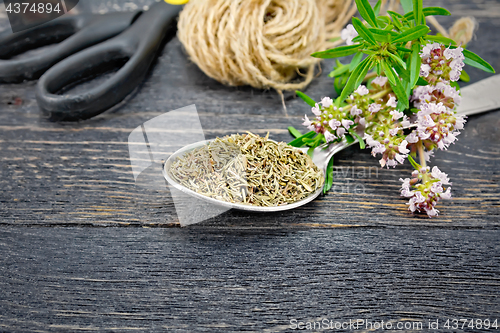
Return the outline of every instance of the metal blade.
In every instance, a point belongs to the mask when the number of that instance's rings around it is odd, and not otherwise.
[[[500,108],[500,75],[495,75],[472,84],[461,89],[462,100],[461,103],[456,110],[458,114],[471,115]]]

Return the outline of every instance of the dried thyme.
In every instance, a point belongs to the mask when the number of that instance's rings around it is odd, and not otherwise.
[[[277,143],[250,133],[241,135],[237,134],[215,139],[211,143],[191,151],[176,159],[172,164],[170,170],[171,177],[180,184],[200,194],[220,200],[235,203],[262,206],[275,206],[288,204],[305,198],[322,186],[323,180],[323,174],[313,163],[309,156],[282,142]]]

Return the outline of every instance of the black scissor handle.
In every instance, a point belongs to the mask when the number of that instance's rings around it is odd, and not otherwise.
[[[129,27],[140,12],[128,12],[101,15],[83,14],[72,16],[64,16],[41,26],[17,33],[3,32],[0,36],[0,58],[8,58],[34,48],[58,42],[60,43],[47,50],[42,54],[20,59],[0,60],[0,82],[7,83],[17,83],[26,80],[38,79],[47,69],[63,59],[81,50],[117,35]]]
[[[87,119],[99,114],[120,102],[139,85],[146,75],[148,70],[155,58],[165,36],[176,29],[176,19],[183,6],[170,5],[162,1],[151,6],[149,10],[141,15],[131,27],[121,34],[107,41],[82,51],[62,61],[47,71],[38,82],[36,96],[39,105],[42,111],[49,119],[57,121],[73,121]],[[84,79],[89,76],[104,72],[114,63],[122,63],[127,60],[124,65],[105,82],[81,94],[57,94],[63,87]]]

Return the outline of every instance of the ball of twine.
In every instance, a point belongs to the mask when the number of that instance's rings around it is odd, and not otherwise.
[[[279,92],[286,90],[302,90],[313,80],[315,67],[320,60],[309,56],[313,52],[326,49],[341,43],[342,41],[330,42],[329,39],[340,36],[340,31],[356,11],[354,0],[190,0],[181,13],[178,24],[178,36],[191,60],[207,75],[218,81],[231,86],[249,85],[256,88],[273,88]],[[296,82],[297,73],[301,78]]]

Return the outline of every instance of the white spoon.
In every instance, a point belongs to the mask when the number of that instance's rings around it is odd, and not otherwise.
[[[180,149],[170,156],[163,164],[163,175],[170,185],[187,194],[202,200],[222,207],[257,212],[274,212],[292,209],[308,203],[313,200],[322,193],[323,185],[316,191],[312,193],[307,197],[294,203],[281,206],[265,207],[226,202],[202,195],[176,182],[169,174],[170,167],[175,159],[189,151],[207,144],[211,140],[207,140],[191,144]],[[457,114],[472,115],[496,109],[500,107],[500,75],[496,75],[480,81],[461,89],[462,101],[460,105],[457,109]],[[345,141],[330,145],[327,149],[322,145],[314,150],[313,161],[320,170],[325,174],[328,162],[332,156],[344,149],[356,143],[357,141],[349,144]],[[295,148],[306,153],[308,148]]]

